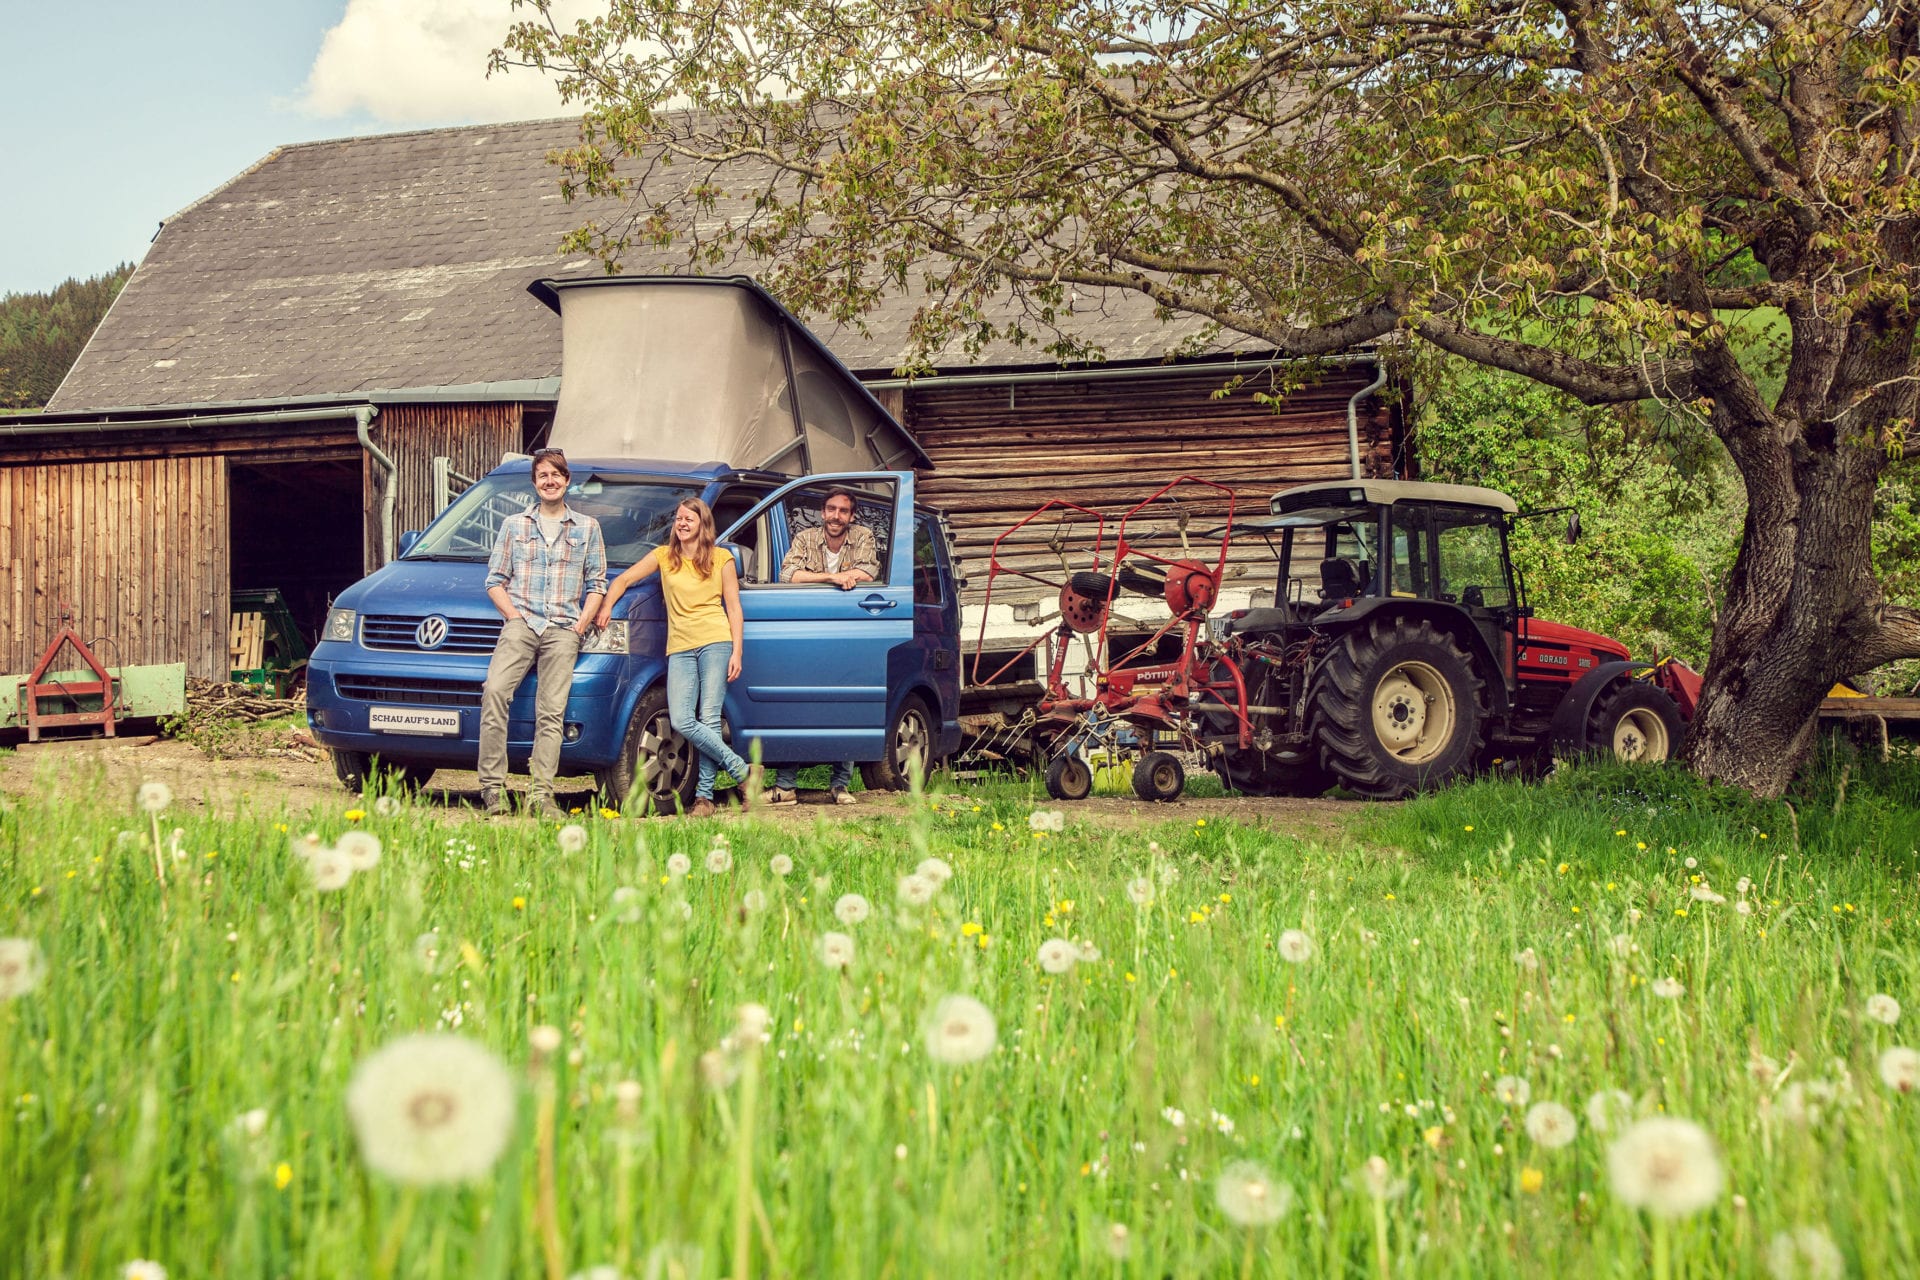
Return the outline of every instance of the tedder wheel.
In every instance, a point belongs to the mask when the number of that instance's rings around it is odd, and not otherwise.
[[[368,753],[332,748],[330,752],[338,779],[348,791],[363,795],[375,777],[376,763],[378,772],[390,789],[400,789],[411,792],[423,789],[434,775],[436,769],[430,765],[378,761]]]
[[[1436,787],[1469,770],[1480,749],[1484,725],[1483,686],[1469,658],[1450,636],[1421,619],[1372,619],[1341,637],[1312,673],[1308,703],[1324,765],[1343,786],[1372,799],[1400,799],[1416,791]]]
[[[1220,776],[1223,786],[1247,796],[1268,797],[1317,797],[1334,785],[1332,777],[1313,760],[1304,756],[1290,761],[1271,754],[1249,749],[1228,751],[1215,762],[1215,772]]]
[[[889,726],[883,760],[860,765],[863,782],[868,789],[900,791],[909,789],[911,774],[917,767],[924,775],[934,767],[935,725],[924,701],[917,695],[910,694],[903,698]]]
[[[1091,794],[1093,780],[1090,766],[1076,754],[1070,751],[1055,757],[1048,766],[1045,777],[1046,790],[1053,799],[1077,801],[1087,798]]]
[[[1587,749],[1629,764],[1660,764],[1673,758],[1685,730],[1675,702],[1664,690],[1639,680],[1624,680],[1597,700],[1587,722]]]
[[[651,811],[668,814],[684,811],[692,805],[699,763],[696,751],[686,739],[672,729],[665,688],[657,686],[643,694],[630,721],[618,757],[607,767],[593,771],[596,788],[610,807],[623,807],[638,780],[642,782]]]
[[[1153,802],[1171,802],[1177,800],[1184,790],[1185,772],[1181,761],[1173,754],[1163,751],[1150,751],[1136,763],[1132,776],[1132,786],[1141,799]]]

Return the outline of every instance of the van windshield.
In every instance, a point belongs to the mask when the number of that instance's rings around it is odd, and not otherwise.
[[[565,497],[571,510],[600,521],[610,567],[625,568],[666,540],[675,509],[682,499],[700,496],[701,486],[652,478],[606,476],[577,470]],[[536,502],[529,472],[488,476],[465,491],[432,524],[404,559],[487,561],[505,519],[523,513]]]

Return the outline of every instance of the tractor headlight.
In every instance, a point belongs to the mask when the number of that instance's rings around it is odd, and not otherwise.
[[[353,609],[331,608],[328,613],[320,638],[324,640],[352,643],[357,613]]]
[[[625,655],[629,653],[629,623],[625,620],[613,620],[603,629],[589,633],[583,641],[579,651],[584,654],[612,654]]]

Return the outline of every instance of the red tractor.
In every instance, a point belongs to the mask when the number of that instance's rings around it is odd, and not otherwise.
[[[1299,485],[1274,497],[1269,516],[1235,525],[1235,534],[1265,536],[1279,558],[1275,605],[1238,612],[1224,619],[1220,661],[1236,666],[1246,685],[1240,706],[1195,704],[1213,722],[1209,758],[1228,786],[1252,794],[1316,794],[1335,783],[1364,796],[1389,800],[1443,784],[1496,761],[1608,752],[1629,761],[1662,761],[1676,751],[1699,694],[1699,677],[1680,662],[1635,663],[1624,645],[1600,635],[1533,617],[1509,554],[1508,537],[1520,512],[1508,495],[1481,487],[1384,480],[1352,480]],[[1233,742],[1241,707],[1254,732],[1249,746]]]

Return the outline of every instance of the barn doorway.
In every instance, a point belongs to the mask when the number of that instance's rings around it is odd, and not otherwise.
[[[309,647],[319,634],[331,598],[363,576],[363,462],[358,450],[338,458],[269,463],[228,462],[229,487],[231,591],[278,589]]]

